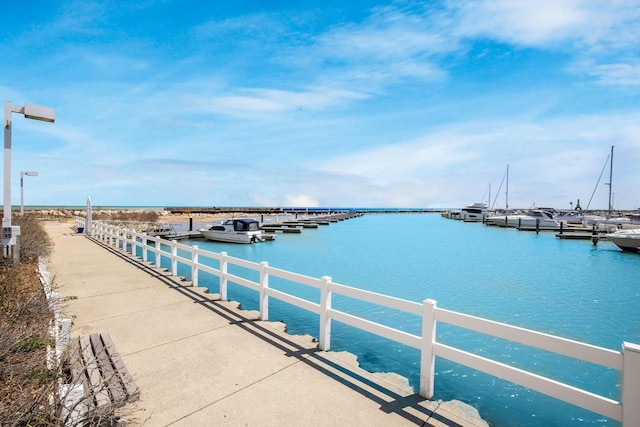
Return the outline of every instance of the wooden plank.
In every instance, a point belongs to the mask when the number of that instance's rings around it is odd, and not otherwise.
[[[89,395],[89,382],[85,367],[82,361],[82,357],[79,338],[75,338],[70,343],[69,348],[70,354],[69,352],[70,367],[72,378],[72,383],[82,385],[85,396]],[[80,416],[84,416],[89,411],[93,410],[95,403],[93,398],[85,398],[73,405],[73,408],[68,408],[70,412],[81,404],[83,406],[79,411]]]
[[[82,362],[82,358],[79,338],[75,338],[77,339],[72,340],[69,346],[69,352],[70,368],[72,377],[75,383],[81,383],[86,391],[88,384],[88,380],[86,374],[86,370]]]
[[[105,350],[108,354],[114,367],[117,371],[128,396],[127,402],[132,402],[138,400],[139,396],[139,391],[137,386],[121,358],[117,352],[109,334],[106,332],[101,333],[105,343]]]
[[[90,335],[85,334],[79,338],[82,357],[85,367],[88,380],[89,380],[88,395],[95,399],[95,403],[97,407],[102,407],[110,403],[110,399],[107,390],[104,389],[103,383],[93,350]]]
[[[116,371],[112,365],[109,355],[105,349],[104,339],[102,334],[91,334],[90,338],[98,366],[102,375],[103,383],[110,394],[112,404],[113,403],[123,404],[125,396],[125,392],[120,384],[120,380]]]

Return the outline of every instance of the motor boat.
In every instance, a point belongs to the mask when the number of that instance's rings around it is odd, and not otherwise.
[[[152,223],[147,225],[147,226],[143,231],[150,236],[166,238],[169,238],[177,234],[175,229],[172,224],[160,224]]]
[[[582,211],[575,210],[573,211],[562,212],[554,216],[557,220],[566,224],[570,224],[583,225],[584,221],[587,220],[599,218],[599,217],[585,215]]]
[[[618,230],[627,229],[636,229],[640,228],[640,222],[636,219],[624,216],[622,217],[596,217],[589,220],[583,221],[583,225],[589,227],[596,226],[597,229],[606,231],[612,233]]]
[[[206,239],[214,241],[233,243],[241,243],[245,244],[263,241],[260,225],[257,220],[250,218],[234,218],[232,219],[226,219],[219,222],[206,228],[202,228],[198,230]]]
[[[555,219],[549,211],[538,209],[533,209],[518,214],[490,216],[486,218],[485,222],[490,225],[494,225],[504,227],[508,227],[517,228],[521,230],[560,230],[560,222]]]
[[[623,229],[625,230],[620,230],[613,233],[606,234],[605,237],[624,251],[629,251],[638,252],[640,249],[640,229]]]
[[[461,210],[457,209],[455,210],[450,210],[446,211],[441,215],[444,217],[450,219],[460,220],[461,218]]]
[[[474,203],[465,207],[460,210],[460,219],[466,222],[480,222],[484,220],[487,214],[487,204],[481,202],[477,202],[479,203]]]

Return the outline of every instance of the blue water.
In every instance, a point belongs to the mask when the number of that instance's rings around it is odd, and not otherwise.
[[[369,214],[362,217],[305,230],[300,234],[278,234],[276,241],[250,245],[237,245],[198,241],[189,242],[202,248],[257,262],[267,261],[269,265],[314,277],[331,276],[335,282],[419,302],[429,298],[436,300],[439,307],[528,328],[620,351],[623,341],[640,343],[640,255],[622,252],[606,241],[594,247],[590,241],[569,241],[557,239],[553,233],[522,232],[445,219],[436,214]],[[437,357],[436,362],[435,399],[459,399],[476,407],[484,419],[497,426],[536,426],[619,425],[612,420]],[[439,341],[565,382],[614,399],[620,400],[619,372],[441,324],[437,329]],[[362,367],[368,370],[402,374],[417,390],[419,377],[419,352],[334,321],[330,349],[355,353]],[[420,335],[420,320],[415,316],[334,296],[333,307]],[[318,316],[273,299],[270,303],[270,320],[284,320],[290,333],[318,335]],[[240,302],[245,309],[258,309],[258,293],[230,284],[228,298]],[[269,285],[317,302],[318,292],[272,278]],[[201,272],[199,286],[208,286],[213,294],[219,291],[219,279]],[[190,276],[185,267],[179,274]],[[240,268],[232,273],[244,275]],[[258,280],[253,272],[249,279]]]

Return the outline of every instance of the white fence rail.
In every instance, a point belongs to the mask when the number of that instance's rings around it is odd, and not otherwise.
[[[434,378],[435,356],[484,372],[622,422],[624,426],[640,426],[640,345],[624,342],[620,352],[439,308],[434,300],[427,299],[421,304],[355,288],[333,282],[330,277],[315,278],[271,267],[265,262],[257,263],[229,256],[225,252],[217,253],[139,233],[100,221],[94,221],[90,235],[107,244],[135,254],[140,247],[142,261],[148,262],[148,251],[155,253],[155,266],[160,267],[162,258],[169,259],[172,275],[178,275],[178,263],[190,267],[193,286],[198,287],[198,273],[202,271],[217,276],[220,281],[220,299],[227,300],[228,283],[233,283],[259,292],[260,319],[269,320],[269,297],[277,299],[319,315],[320,323],[318,337],[320,350],[330,350],[331,322],[335,320],[420,350],[420,396],[431,398],[434,392]],[[437,323],[444,323],[599,365],[619,371],[621,375],[621,400],[617,401],[603,396],[438,342],[436,336]],[[332,308],[332,297],[336,294],[421,316],[421,336],[406,332]],[[269,280],[271,276],[320,290],[320,303],[312,302],[269,287]],[[227,272],[230,264],[257,271],[259,281],[252,281]],[[219,269],[199,262],[204,258],[218,261]],[[188,258],[177,255],[179,250],[188,253]],[[168,247],[169,251],[163,250],[162,246]]]

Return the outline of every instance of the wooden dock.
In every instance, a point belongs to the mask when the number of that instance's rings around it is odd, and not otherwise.
[[[262,236],[264,241],[274,241],[277,233],[296,234],[302,233],[303,229],[316,229],[321,225],[325,226],[352,218],[362,216],[362,213],[348,212],[340,212],[331,214],[319,214],[316,216],[309,216],[300,214],[301,218],[288,219],[281,221],[270,223],[264,223],[264,215],[262,218],[263,223],[260,228],[263,231]],[[205,238],[200,231],[177,231],[160,236],[164,239],[169,240],[204,240]]]
[[[561,227],[560,232],[556,234],[557,238],[565,240],[591,240],[595,245],[599,241],[607,241],[606,232],[599,231],[593,227],[573,226],[568,227],[563,224]]]
[[[265,225],[261,226],[261,229],[265,231],[273,232],[292,233],[301,233],[303,228],[299,227],[290,225],[277,224],[273,224],[275,225]]]

